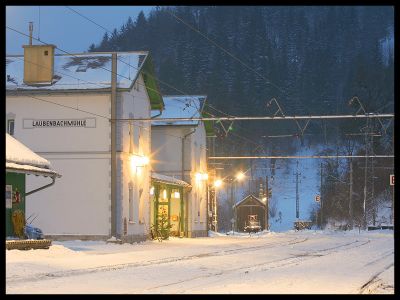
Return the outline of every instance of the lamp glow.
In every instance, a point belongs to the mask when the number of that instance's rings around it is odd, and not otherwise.
[[[243,179],[245,177],[244,173],[240,172],[238,172],[236,176],[236,177],[239,181]]]
[[[221,179],[217,179],[214,183],[215,188],[216,187],[220,187],[222,184],[222,180]]]
[[[150,189],[150,195],[154,195],[154,187],[153,185]]]
[[[136,168],[137,167],[143,167],[149,164],[150,161],[148,157],[144,156],[132,155],[130,157],[130,164],[132,169]]]
[[[178,192],[174,192],[174,197],[176,198],[180,198],[180,193]]]

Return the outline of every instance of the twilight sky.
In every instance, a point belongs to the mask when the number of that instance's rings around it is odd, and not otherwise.
[[[29,35],[28,25],[30,21],[34,22],[33,38],[38,38],[42,41],[49,44],[54,44],[65,51],[77,53],[87,51],[91,43],[98,44],[106,31],[63,6],[40,6],[40,28],[39,25],[39,6],[6,6],[6,26],[13,28],[26,34]],[[69,6],[78,12],[111,31],[115,28],[119,29],[122,24],[126,22],[130,15],[135,22],[138,13],[142,10],[147,15],[154,6]],[[22,45],[29,43],[29,38],[6,28],[6,54],[23,54],[23,50]],[[41,44],[41,43],[33,39],[33,44]]]

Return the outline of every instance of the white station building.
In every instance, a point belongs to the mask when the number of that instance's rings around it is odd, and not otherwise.
[[[55,239],[107,239],[113,236],[127,242],[144,240],[149,237],[150,217],[150,186],[151,122],[114,121],[115,119],[134,118],[150,118],[152,110],[162,110],[164,105],[156,83],[151,75],[155,73],[148,52],[125,52],[89,53],[69,55],[54,55],[54,45],[26,45],[24,49],[24,55],[6,56],[6,115],[7,131],[38,154],[46,159],[63,175],[56,185],[49,187],[46,194],[36,193],[31,196],[32,200],[27,203],[26,214],[38,214],[35,225],[42,229],[47,237]],[[27,189],[35,189],[34,183],[27,180]]]
[[[180,231],[180,236],[194,237],[207,236],[207,226],[208,218],[207,214],[208,186],[206,137],[206,128],[203,121],[155,121],[159,118],[197,118],[201,117],[207,96],[192,95],[194,96],[163,96],[165,107],[161,115],[157,116],[152,123],[152,147],[153,159],[152,168],[157,174],[153,178],[153,185],[160,189],[154,193],[155,200],[152,209],[152,216],[160,210],[160,205],[164,206],[169,213],[170,222],[176,227],[176,231]],[[174,199],[173,192],[169,198],[170,192],[176,190],[177,195],[183,193],[179,207],[178,199]],[[177,179],[176,183],[167,177]],[[165,181],[160,180],[160,173]],[[160,185],[163,181],[165,186]]]

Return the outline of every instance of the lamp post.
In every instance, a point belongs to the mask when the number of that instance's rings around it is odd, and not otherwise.
[[[214,188],[213,207],[212,205],[213,210],[212,214],[212,218],[211,222],[214,226],[214,231],[217,232],[218,232],[217,212],[218,203],[217,202],[217,189],[221,187],[223,183],[224,182],[220,179],[216,179],[213,186]]]

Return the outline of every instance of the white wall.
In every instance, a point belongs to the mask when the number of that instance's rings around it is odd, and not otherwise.
[[[119,153],[120,166],[119,179],[122,184],[118,185],[120,189],[117,193],[117,200],[122,208],[118,217],[119,227],[119,232],[123,234],[123,224],[125,217],[127,221],[127,235],[147,235],[150,225],[150,205],[149,201],[150,181],[150,165],[132,170],[130,163],[130,152],[137,155],[151,157],[151,151],[150,143],[151,137],[151,122],[143,122],[135,121],[133,122],[120,122],[118,123],[117,146]],[[138,79],[138,85],[129,92],[123,92],[119,100],[121,105],[121,109],[118,114],[120,118],[149,118],[151,113],[150,103],[141,74]],[[132,185],[133,201],[133,217],[131,222],[129,222],[129,185],[130,181]],[[131,136],[130,133],[130,123],[131,123]],[[130,150],[130,143],[132,146]]]
[[[156,162],[152,166],[154,171],[177,178],[182,179],[181,173],[182,161],[182,141],[181,137],[196,129],[194,133],[188,136],[185,140],[185,176],[184,180],[192,185],[192,189],[188,194],[188,231],[207,230],[207,182],[202,181],[197,182],[194,175],[198,172],[207,173],[206,146],[206,135],[203,123],[196,127],[184,126],[152,126],[152,151]]]
[[[206,143],[206,135],[203,123],[200,123],[195,132],[195,133],[190,136],[191,148],[190,146],[191,156],[191,181],[190,183],[193,187],[189,197],[191,205],[190,210],[191,214],[189,218],[192,227],[191,231],[203,230],[207,230],[207,181],[196,181],[195,174],[198,172],[203,173],[207,173]]]
[[[15,114],[15,137],[34,151],[50,161],[54,169],[62,175],[56,182],[54,186],[28,196],[26,211],[28,216],[33,213],[39,213],[34,223],[43,230],[45,234],[67,234],[110,235],[110,149],[111,145],[110,134],[110,96],[106,94],[65,94],[61,95],[35,95],[35,97],[63,105],[88,111],[105,117],[94,116],[87,113],[41,101],[25,96],[6,96],[6,114]],[[23,119],[79,119],[81,118],[94,118],[96,122],[96,128],[64,127],[39,128],[29,129],[23,128]],[[27,192],[49,182],[49,179],[33,176],[27,176]]]
[[[160,173],[177,178],[182,179],[182,138],[186,133],[190,132],[192,128],[189,128],[177,126],[152,126],[152,133],[151,146],[154,159],[152,166],[153,170]],[[189,156],[190,152],[186,152],[185,169],[190,171]],[[190,143],[186,141],[186,146],[190,148]]]

